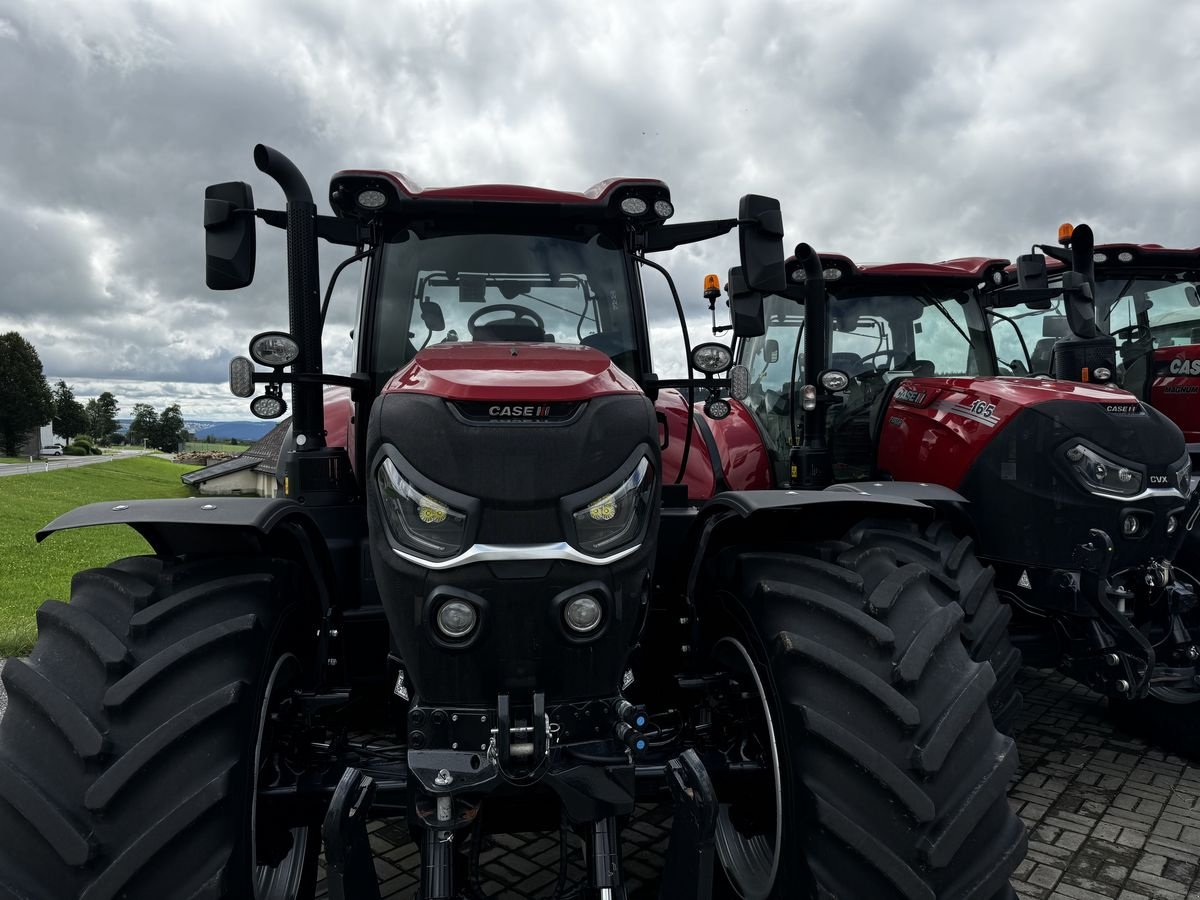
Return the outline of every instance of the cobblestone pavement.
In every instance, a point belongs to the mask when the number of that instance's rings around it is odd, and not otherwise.
[[[1149,747],[1140,740],[1114,731],[1105,718],[1103,699],[1054,671],[1025,669],[1020,676],[1026,704],[1017,725],[1022,765],[1010,789],[1010,803],[1030,829],[1029,853],[1017,872],[1016,888],[1021,899],[1042,900],[1200,900],[1200,768]],[[497,835],[480,854],[482,894],[502,898],[553,896],[559,869],[558,834]],[[641,807],[622,835],[631,898],[653,898],[670,827],[670,807]],[[402,822],[382,820],[371,823],[371,837],[383,898],[414,898],[420,860]],[[581,877],[579,846],[572,846],[568,857],[567,884]],[[323,882],[317,896],[326,896]]]

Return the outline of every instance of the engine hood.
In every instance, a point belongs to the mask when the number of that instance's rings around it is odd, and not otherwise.
[[[1002,402],[1005,406],[1028,407],[1051,401],[1067,400],[1116,406],[1115,413],[1132,413],[1139,400],[1131,393],[1118,387],[1061,380],[1008,376],[986,377],[964,376],[955,377],[909,378],[905,383],[917,390],[930,392],[929,400],[937,400],[955,393],[968,394],[974,399]]]
[[[510,401],[544,402],[585,400],[606,395],[643,393],[638,384],[614,365],[606,354],[591,347],[548,343],[498,343],[464,342],[438,345],[421,350],[409,365],[397,372],[384,388],[383,393],[425,394],[460,401]]]

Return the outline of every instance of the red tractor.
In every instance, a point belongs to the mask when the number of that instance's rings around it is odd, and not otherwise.
[[[966,614],[964,636],[974,658],[991,660],[999,679],[992,693],[993,712],[1003,725],[1017,700],[1010,681],[1019,662],[1009,639],[1035,664],[1058,666],[1111,699],[1114,708],[1150,727],[1159,741],[1195,754],[1200,750],[1200,706],[1176,706],[1200,697],[1196,652],[1200,615],[1191,585],[1175,579],[1171,562],[1196,509],[1183,437],[1169,420],[1111,383],[1082,383],[1089,365],[1093,376],[1114,372],[1111,341],[1091,336],[1055,338],[1058,379],[1030,376],[1029,353],[996,355],[997,334],[1016,313],[995,305],[1002,301],[1039,310],[1065,304],[1073,317],[1087,318],[1082,273],[1052,289],[1038,282],[986,295],[979,286],[1004,281],[1008,260],[977,258],[940,263],[858,266],[844,256],[817,255],[803,244],[787,266],[792,287],[765,299],[767,328],[761,337],[743,339],[737,353],[750,382],[746,404],[772,446],[776,483],[877,492],[917,482],[945,486],[944,517],[926,532],[892,523],[863,526],[887,536],[900,560],[945,561],[948,577],[962,568],[950,562],[969,536],[990,570],[969,569],[954,582]],[[1004,603],[972,601],[969,591],[993,578]]]
[[[364,822],[368,816],[402,816],[420,849],[421,898],[474,897],[480,847],[492,832],[554,830],[584,848],[585,883],[555,885],[556,896],[624,897],[620,834],[637,801],[671,799],[676,807],[660,896],[1011,898],[1008,877],[1024,855],[1024,834],[1004,795],[1018,761],[1012,740],[996,731],[986,705],[993,669],[970,659],[957,636],[956,583],[938,567],[903,561],[865,520],[928,532],[937,520],[936,489],[877,495],[779,490],[753,415],[729,396],[730,348],[710,342],[688,350],[699,377],[670,382],[654,376],[641,279],[648,269],[673,282],[647,254],[738,230],[748,286],[768,293],[785,288],[779,203],[749,194],[734,219],[676,224],[667,185],[651,179],[616,178],[579,193],[498,184],[423,190],[395,172],[342,171],[329,186],[334,216],[320,215],[300,171],[277,151],[259,145],[254,161],[285,190],[286,211],[256,209],[246,183],[212,185],[205,195],[209,287],[239,289],[253,278],[256,217],[287,231],[290,328],[254,337],[250,356],[231,363],[231,388],[265,418],[283,414],[290,385],[294,427],[278,473],[285,497],[103,503],[71,511],[41,531],[125,522],[146,536],[156,552],[76,575],[70,605],[51,601],[39,611],[40,638],[31,656],[3,669],[11,704],[0,725],[0,867],[8,894],[29,897],[309,897],[323,840],[331,897],[378,897]],[[345,245],[365,266],[352,375],[323,372],[316,241]],[[737,303],[735,334],[762,331],[761,316]],[[953,572],[981,571],[968,543],[957,548]]]

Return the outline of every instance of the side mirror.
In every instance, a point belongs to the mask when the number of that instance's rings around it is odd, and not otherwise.
[[[1200,298],[1195,287],[1189,284],[1190,285],[1185,286],[1185,297],[1189,306],[1196,307],[1200,307]]]
[[[764,361],[769,364],[773,364],[777,362],[779,358],[779,342],[775,339],[768,339],[764,343],[763,352]]]
[[[776,293],[786,289],[786,277],[784,265],[783,226],[779,201],[774,198],[751,194],[743,196],[739,204],[738,225],[740,261],[748,289],[764,293]]]
[[[728,293],[732,327],[734,338],[746,338],[764,335],[766,331],[763,298],[761,293],[749,290],[741,267],[733,267],[729,271],[726,289]]]
[[[1017,276],[1019,288],[1023,290],[1032,289],[1048,289],[1048,279],[1045,256],[1041,254],[1027,254],[1018,257],[1017,264]]]
[[[206,285],[212,290],[231,290],[250,286],[254,276],[256,252],[254,206],[251,187],[242,181],[208,186],[205,191],[204,222],[206,237]]]
[[[439,332],[445,329],[445,323],[443,311],[439,304],[434,301],[424,300],[420,302],[421,317],[423,322],[428,329],[432,332]]]

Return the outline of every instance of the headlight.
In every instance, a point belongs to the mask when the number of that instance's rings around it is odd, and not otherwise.
[[[1080,443],[1067,448],[1064,455],[1068,463],[1083,481],[1086,488],[1091,492],[1116,496],[1133,496],[1142,492],[1144,481],[1144,472],[1113,461]]]
[[[1190,455],[1185,455],[1182,465],[1176,472],[1176,481],[1179,492],[1185,497],[1189,496],[1191,487],[1191,473],[1192,469]]]
[[[578,546],[584,552],[596,554],[615,548],[637,537],[648,518],[654,483],[653,468],[649,460],[643,457],[630,475],[613,491],[602,495],[572,513]]]
[[[439,558],[450,558],[463,549],[466,521],[466,515],[434,496],[420,492],[403,477],[391,460],[385,458],[375,473],[383,511],[392,533],[396,539],[418,553]]]
[[[709,342],[696,345],[692,351],[692,366],[697,370],[708,375],[717,374],[726,370],[733,364],[732,351],[725,345],[714,342]]]

